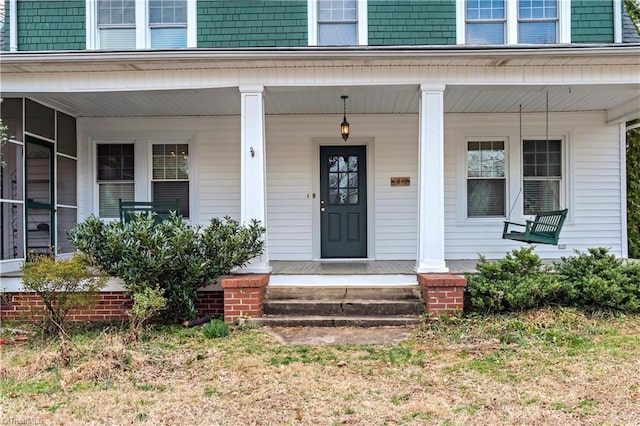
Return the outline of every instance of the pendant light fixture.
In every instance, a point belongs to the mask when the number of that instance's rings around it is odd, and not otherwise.
[[[350,125],[346,118],[346,99],[348,99],[348,95],[342,95],[341,98],[343,101],[344,110],[343,115],[343,120],[340,126],[341,133],[342,139],[346,142],[349,136],[350,132]]]

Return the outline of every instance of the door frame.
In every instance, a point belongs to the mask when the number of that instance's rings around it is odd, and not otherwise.
[[[49,239],[53,250],[52,255],[56,255],[57,236],[56,219],[57,206],[56,191],[56,153],[55,144],[49,140],[36,136],[26,135],[24,143],[24,214],[25,255],[27,259],[29,252],[29,231],[28,227],[29,221],[29,208],[36,209],[49,210],[51,215],[49,234]],[[49,187],[51,204],[47,204],[35,201],[28,201],[29,190],[28,169],[29,165],[28,150],[28,144],[36,145],[50,150],[49,165],[50,169],[49,180]]]
[[[341,137],[319,137],[317,138],[311,138],[311,151],[310,167],[312,187],[312,192],[310,197],[312,208],[312,259],[323,261],[338,261],[342,260],[349,261],[359,261],[375,259],[376,255],[375,250],[375,179],[375,171],[374,167],[375,163],[374,141],[374,137],[350,137],[347,142],[343,141]],[[321,232],[320,201],[320,146],[342,146],[346,145],[362,145],[366,147],[366,157],[367,203],[366,207],[367,229],[366,233],[367,237],[367,256],[363,258],[333,259],[326,259],[321,257]]]

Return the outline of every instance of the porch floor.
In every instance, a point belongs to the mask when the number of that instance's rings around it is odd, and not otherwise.
[[[416,260],[349,260],[339,261],[333,260],[311,261],[275,261],[271,260],[270,265],[273,269],[271,275],[415,275]],[[448,260],[445,265],[449,268],[449,273],[456,274],[471,273],[476,272],[475,267],[479,260]]]

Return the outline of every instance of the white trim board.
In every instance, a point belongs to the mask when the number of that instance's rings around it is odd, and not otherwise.
[[[297,287],[324,286],[330,287],[335,286],[354,286],[369,287],[396,286],[417,285],[417,274],[397,275],[275,275],[271,275],[268,285],[272,287],[279,286],[293,286]]]

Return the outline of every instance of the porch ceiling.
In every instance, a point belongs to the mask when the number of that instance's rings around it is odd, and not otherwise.
[[[190,90],[98,92],[90,93],[72,93],[4,94],[4,96],[27,96],[78,117],[126,117],[240,115],[240,95],[237,87]],[[444,97],[445,113],[517,113],[520,104],[525,112],[545,111],[545,92],[549,91],[549,107],[551,111],[592,111],[620,109],[627,105],[632,109],[640,110],[640,84],[628,85],[542,86],[447,86]],[[394,86],[373,85],[367,86],[333,87],[266,87],[265,108],[268,115],[342,114],[343,105],[340,96],[344,94],[349,95],[347,103],[347,114],[398,114],[417,113],[419,102],[419,85],[398,85]]]

